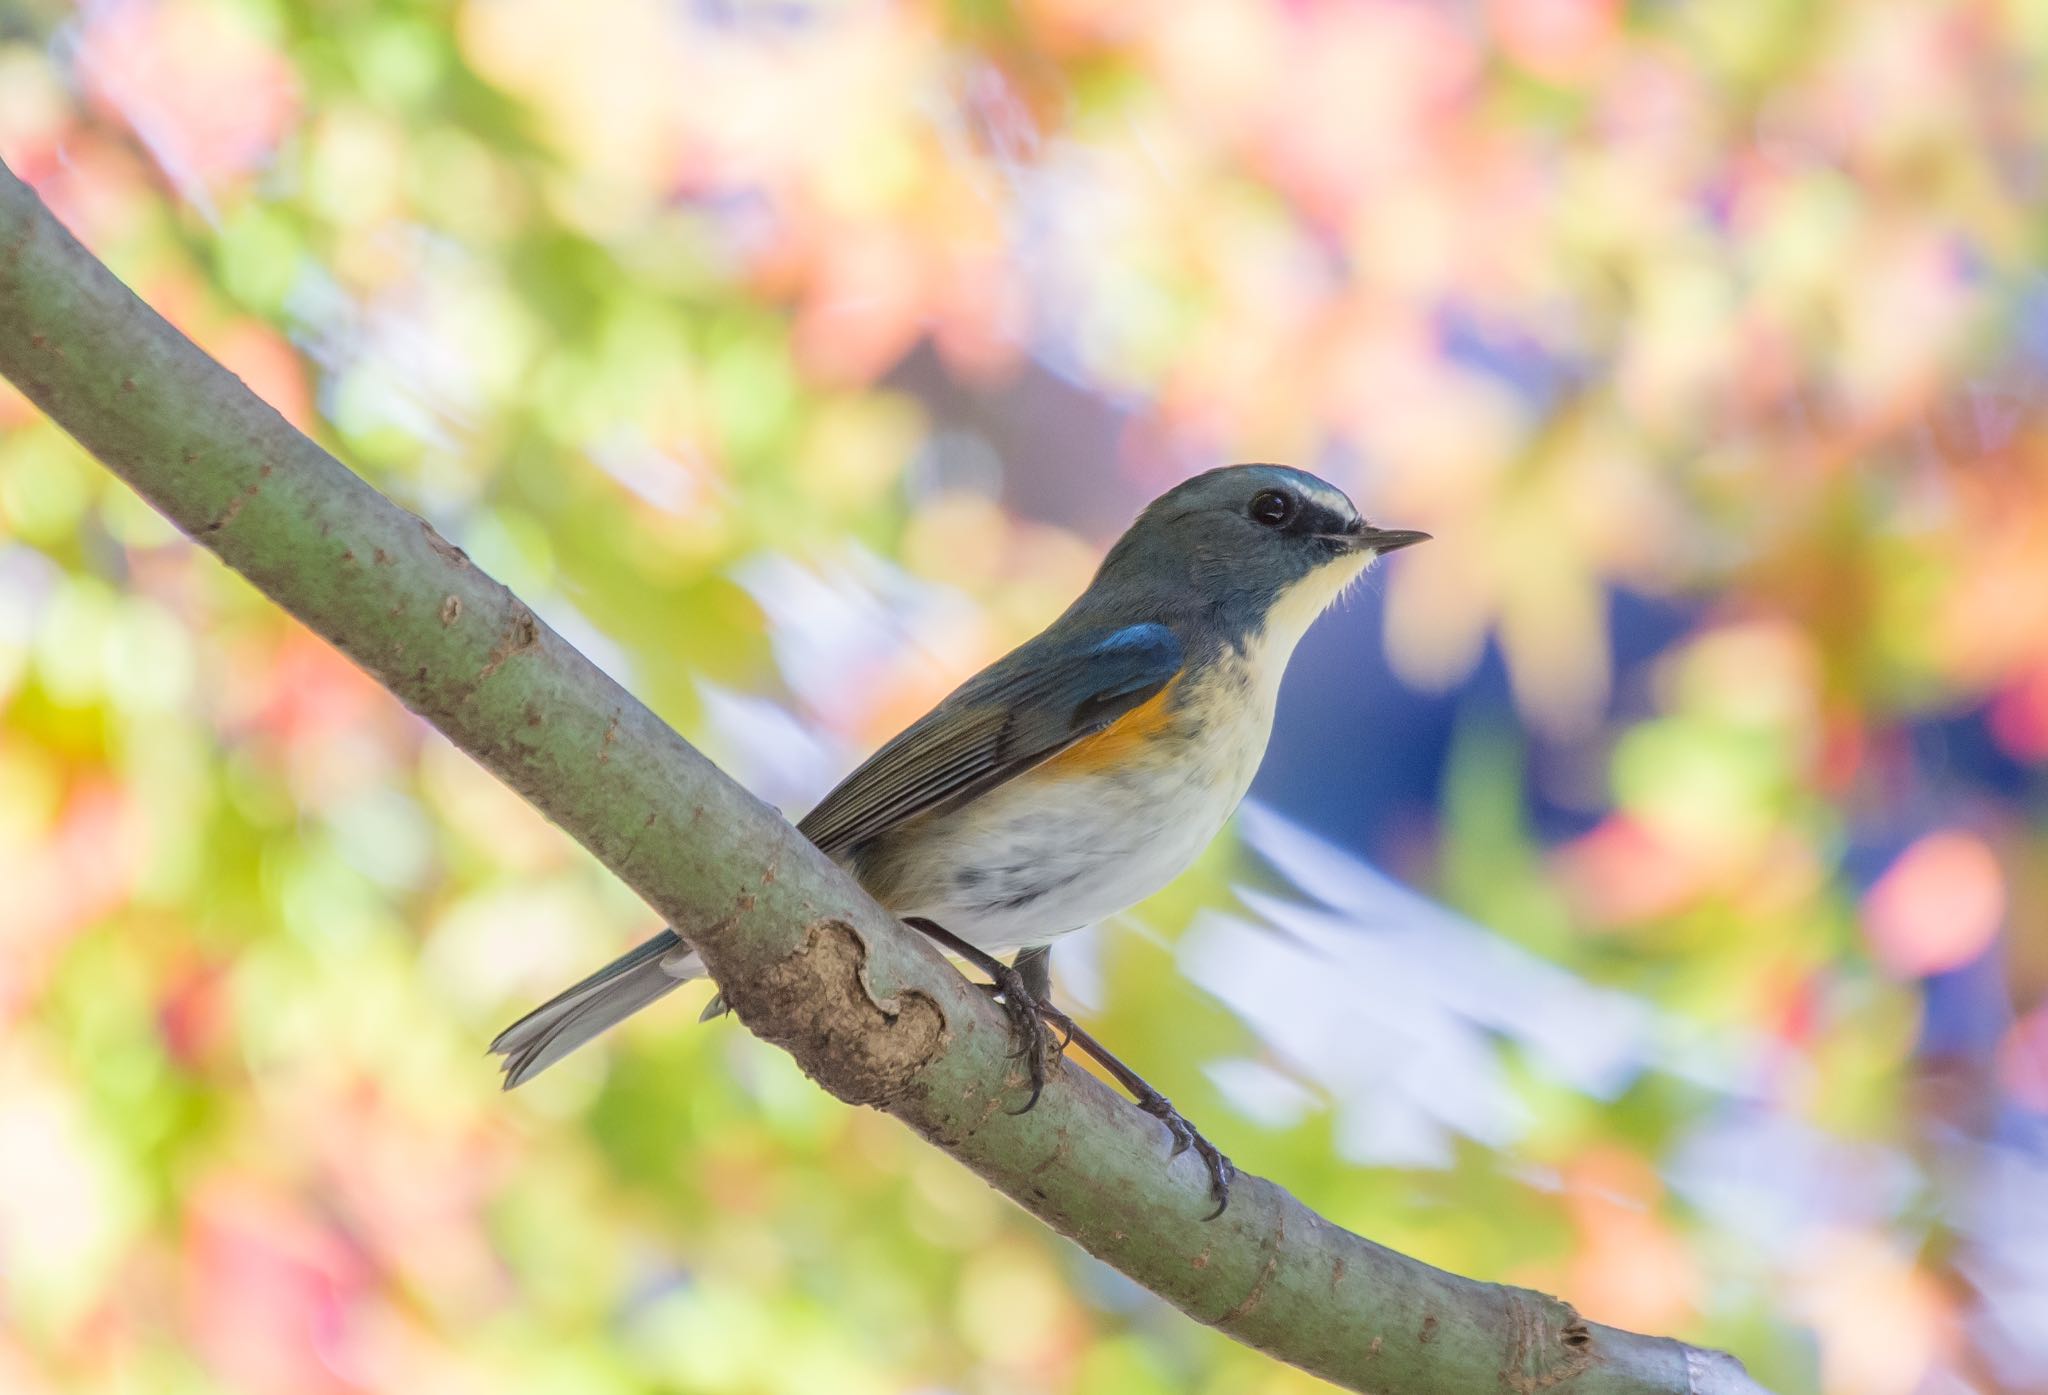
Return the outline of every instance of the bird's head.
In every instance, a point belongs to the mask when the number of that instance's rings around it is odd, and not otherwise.
[[[1425,533],[1369,525],[1343,491],[1307,471],[1256,463],[1211,470],[1181,483],[1150,504],[1107,556],[1091,590],[1105,597],[1126,594],[1171,607],[1177,595],[1190,612],[1205,616],[1235,643],[1268,637],[1290,650],[1311,622],[1382,554],[1428,539]]]

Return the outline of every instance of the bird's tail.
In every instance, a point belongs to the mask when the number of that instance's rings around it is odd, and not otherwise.
[[[688,981],[705,975],[702,961],[673,930],[665,930],[520,1019],[492,1041],[489,1051],[503,1057],[504,1089],[515,1088],[594,1037]]]

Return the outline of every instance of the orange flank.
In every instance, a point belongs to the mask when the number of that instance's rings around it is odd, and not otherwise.
[[[1087,774],[1143,758],[1145,744],[1165,732],[1175,719],[1172,710],[1173,696],[1180,680],[1176,676],[1160,692],[1098,732],[1083,738],[1037,767],[1041,773],[1069,776]]]

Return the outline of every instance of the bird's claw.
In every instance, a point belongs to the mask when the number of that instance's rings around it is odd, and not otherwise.
[[[1206,1166],[1216,1207],[1203,1219],[1214,1220],[1228,1207],[1230,1186],[1237,1172],[1231,1161],[1189,1124],[1168,1099],[1103,1048],[1064,1013],[1033,995],[1016,967],[991,959],[979,964],[994,980],[982,989],[1003,1004],[1021,1044],[1018,1053],[1028,1058],[1032,1088],[1028,1099],[1013,1114],[1025,1114],[1037,1104],[1046,1082],[1048,1059],[1058,1061],[1070,1044],[1077,1043],[1131,1093],[1137,1106],[1165,1124],[1174,1143],[1168,1161],[1192,1149]]]
[[[1174,1140],[1169,1160],[1192,1149],[1204,1163],[1210,1175],[1211,1192],[1217,1207],[1203,1219],[1212,1220],[1222,1215],[1228,1205],[1230,1187],[1236,1173],[1233,1163],[1184,1119],[1165,1096],[1154,1091],[1137,1098],[1136,1102],[1141,1110],[1161,1120]]]
[[[1038,1102],[1047,1080],[1047,1061],[1061,1059],[1073,1035],[1073,1022],[1063,1012],[1033,997],[1017,972],[1004,966],[1007,970],[983,988],[1002,1003],[1020,1043],[1012,1058],[1023,1056],[1027,1061],[1032,1091],[1022,1106],[1008,1112],[1019,1115],[1029,1112]]]

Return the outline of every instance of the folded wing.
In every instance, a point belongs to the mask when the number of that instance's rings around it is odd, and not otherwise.
[[[1051,642],[1032,641],[968,682],[862,764],[801,821],[798,829],[830,856],[845,853],[908,820],[957,805],[1012,778],[1104,728],[1158,694],[1179,674],[1185,661],[1179,642],[1165,625],[1139,624]]]

